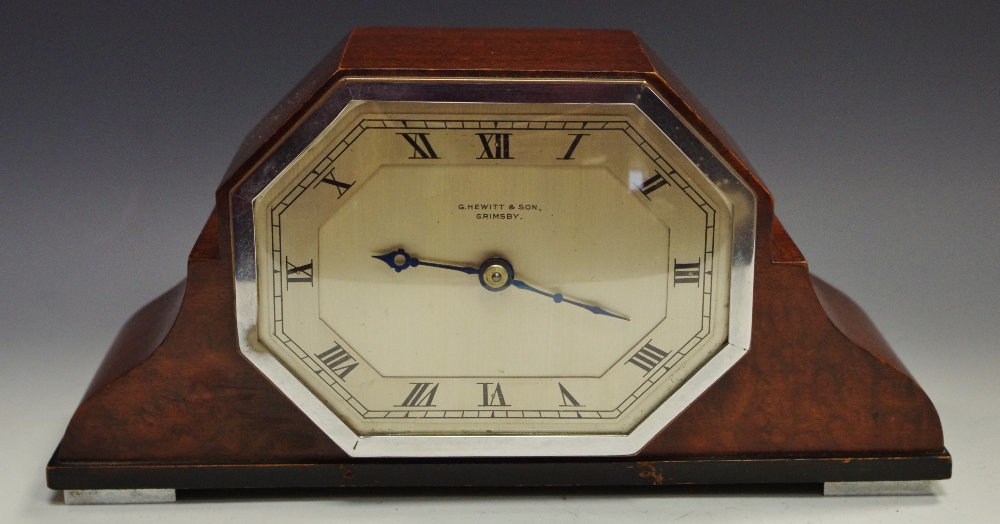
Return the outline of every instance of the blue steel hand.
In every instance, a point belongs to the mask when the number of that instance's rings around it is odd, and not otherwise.
[[[629,321],[631,320],[626,317],[612,313],[597,306],[587,305],[564,297],[561,293],[551,294],[533,287],[520,280],[511,280],[511,285],[517,288],[533,292],[553,299],[557,303],[566,303],[577,306],[599,315],[604,315]]]
[[[479,275],[483,268],[476,268],[469,266],[460,266],[445,264],[426,262],[421,261],[401,248],[382,255],[375,255],[371,257],[384,262],[398,273],[410,267],[427,266],[457,271],[471,275]],[[627,317],[610,312],[600,307],[586,304],[566,298],[560,293],[552,294],[533,287],[520,280],[511,279],[510,284],[519,289],[530,291],[553,299],[557,303],[567,303],[584,309],[592,313],[630,321]],[[397,264],[396,258],[400,256],[404,258]],[[511,278],[513,275],[513,268],[511,268]],[[504,261],[505,265],[510,263]]]
[[[466,266],[458,266],[426,262],[421,261],[407,253],[406,251],[401,248],[397,250],[381,255],[371,256],[384,262],[392,268],[398,273],[410,267],[423,266],[427,266],[453,270],[472,275],[477,275],[480,269]],[[398,256],[402,256],[403,260],[401,264],[397,265],[395,260]]]

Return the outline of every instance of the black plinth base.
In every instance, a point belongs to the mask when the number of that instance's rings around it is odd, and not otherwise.
[[[889,456],[767,457],[729,457],[640,461],[621,459],[541,459],[526,460],[444,459],[403,461],[371,460],[346,463],[276,464],[166,464],[144,463],[59,463],[57,449],[47,467],[47,484],[52,489],[177,489],[411,487],[576,487],[651,486],[686,484],[783,484],[870,481],[936,480],[950,478],[952,466],[951,456],[945,449],[941,453]]]

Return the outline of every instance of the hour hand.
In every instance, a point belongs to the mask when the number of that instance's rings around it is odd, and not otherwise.
[[[467,266],[461,266],[428,262],[421,261],[408,253],[403,248],[380,255],[374,255],[371,257],[380,260],[384,262],[398,273],[410,267],[423,266],[434,267],[462,272],[468,274],[475,275],[479,273],[479,269]]]

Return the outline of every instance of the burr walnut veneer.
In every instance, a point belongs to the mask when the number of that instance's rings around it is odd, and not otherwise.
[[[944,446],[941,424],[934,406],[867,317],[850,299],[809,272],[808,264],[775,215],[772,196],[731,141],[633,32],[617,31],[460,29],[357,29],[323,60],[247,137],[217,191],[216,205],[189,255],[187,279],[140,310],[122,329],[84,396],[48,468],[48,485],[55,489],[531,485],[653,485],[679,483],[798,482],[937,479],[950,477],[951,459]],[[237,339],[230,198],[233,188],[301,122],[344,77],[376,78],[401,76],[444,78],[600,78],[644,81],[655,89],[719,154],[751,188],[757,199],[751,340],[747,354],[634,456],[617,457],[398,459],[350,457],[240,353]]]

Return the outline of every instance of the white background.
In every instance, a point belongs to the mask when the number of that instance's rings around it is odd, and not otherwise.
[[[998,518],[997,456],[1000,317],[1000,174],[1000,12],[995,2],[690,3],[595,2],[415,3],[282,3],[172,2],[163,4],[14,2],[0,6],[0,241],[0,508],[2,522],[574,522],[992,522]],[[636,29],[739,143],[775,196],[778,214],[817,274],[850,295],[867,311],[938,408],[954,463],[954,478],[937,484],[935,497],[823,498],[819,494],[720,490],[673,490],[662,494],[573,492],[505,493],[310,494],[186,501],[164,506],[68,507],[45,485],[44,468],[86,386],[117,330],[132,312],[183,278],[186,256],[213,204],[213,192],[243,135],[323,55],[355,25],[575,26]]]

